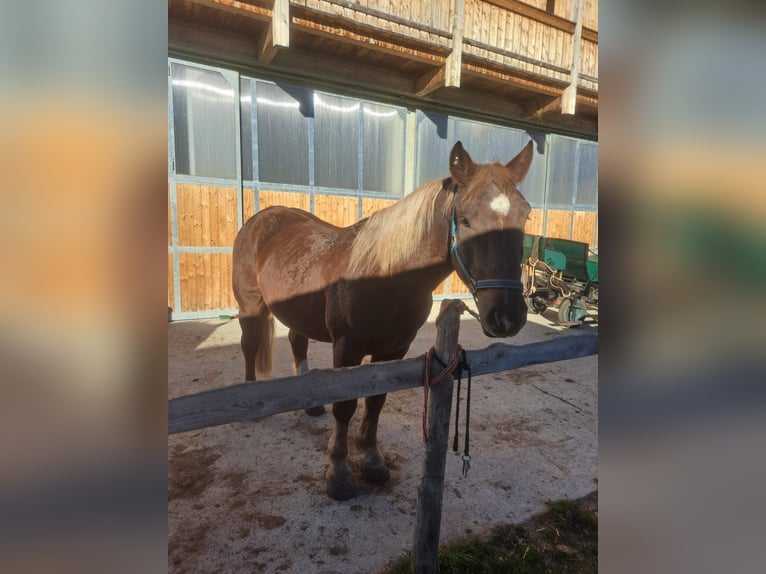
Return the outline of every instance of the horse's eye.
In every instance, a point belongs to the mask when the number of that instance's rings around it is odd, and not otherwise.
[[[459,219],[460,226],[461,225],[469,228],[471,227],[469,222],[465,217],[461,216]]]

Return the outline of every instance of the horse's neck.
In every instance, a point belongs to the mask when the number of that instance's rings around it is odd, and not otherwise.
[[[446,276],[449,272],[448,248],[449,220],[452,199],[448,191],[441,189],[440,182],[431,182],[398,203],[372,216],[362,224],[353,228],[354,238],[349,261],[349,276],[358,278],[371,277],[395,277],[405,273],[409,276],[416,273],[430,277],[435,273]]]

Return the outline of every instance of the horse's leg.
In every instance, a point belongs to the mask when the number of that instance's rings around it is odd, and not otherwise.
[[[384,484],[390,479],[390,474],[383,457],[377,445],[377,431],[380,413],[386,400],[386,394],[382,394],[365,398],[365,408],[360,427],[360,432],[356,441],[357,447],[362,451],[364,459],[362,469],[364,479],[373,484]],[[401,359],[406,353],[407,349],[403,351],[385,355],[376,355],[372,356],[372,362],[395,360]]]
[[[309,341],[308,338],[290,328],[288,334],[288,338],[291,346],[293,358],[293,370],[296,375],[302,374],[309,371],[307,355]],[[305,409],[305,412],[311,416],[318,416],[324,413],[325,409],[324,405],[317,406]]]
[[[334,429],[329,442],[328,449],[329,464],[326,474],[327,495],[336,500],[345,500],[355,497],[356,491],[348,463],[348,427],[357,405],[357,399],[332,404],[332,411],[335,421]],[[333,362],[335,368],[358,365],[363,358],[363,354],[356,352],[343,340],[333,342]]]

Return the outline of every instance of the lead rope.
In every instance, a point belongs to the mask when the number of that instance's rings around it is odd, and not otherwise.
[[[470,404],[471,392],[471,368],[464,349],[459,348],[461,359],[456,368],[458,381],[457,388],[455,426],[455,432],[453,442],[453,452],[458,453],[458,440],[459,436],[458,424],[462,374],[464,369],[467,373],[467,388],[466,405],[465,426],[464,449],[462,458],[463,464],[462,473],[464,478],[466,477],[470,468],[469,439]]]
[[[470,402],[471,390],[471,369],[464,349],[458,344],[453,361],[448,366],[436,356],[434,347],[429,348],[426,354],[424,384],[424,403],[422,419],[422,430],[424,443],[428,443],[427,425],[428,390],[452,373],[456,373],[458,381],[456,403],[455,432],[453,443],[453,451],[458,453],[458,428],[460,395],[463,370],[467,372],[466,421],[466,427],[465,431],[462,474],[465,478],[470,468],[469,439]],[[432,379],[430,374],[431,370],[431,362],[434,358],[444,369]]]

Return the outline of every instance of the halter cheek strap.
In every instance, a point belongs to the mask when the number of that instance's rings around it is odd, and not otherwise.
[[[461,256],[458,243],[457,233],[456,210],[455,204],[453,202],[452,214],[450,228],[450,252],[459,269],[459,273],[467,283],[473,296],[476,297],[476,292],[480,289],[509,289],[521,291],[523,292],[524,288],[521,281],[512,279],[488,279],[476,280],[471,274]]]

